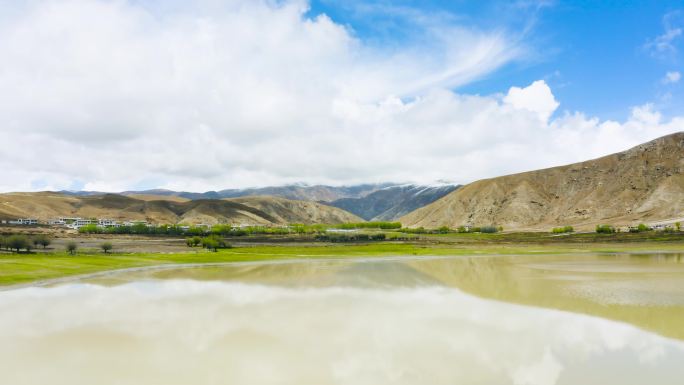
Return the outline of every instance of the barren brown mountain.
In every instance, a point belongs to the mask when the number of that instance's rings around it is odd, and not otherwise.
[[[673,221],[684,217],[684,131],[645,143],[623,152],[575,164],[482,180],[467,185],[422,208],[414,211],[399,219],[403,224],[412,227],[429,227],[471,225],[477,226],[496,225],[512,230],[532,229],[547,230],[552,226],[572,225],[579,229],[589,229],[599,223],[627,226],[641,222],[650,223],[669,220]]]
[[[249,197],[231,198],[224,199],[227,201],[239,203],[257,209],[266,213],[280,222],[285,223],[304,223],[308,224],[315,223],[332,224],[350,222],[363,222],[363,219],[353,214],[341,209],[311,201],[295,200],[278,197],[268,196],[247,196]]]
[[[164,223],[169,224],[178,223],[195,224],[199,223],[212,224],[220,223],[262,225],[276,225],[292,223],[317,223],[324,221],[331,224],[363,220],[343,210],[313,202],[292,201],[287,199],[266,197],[250,197],[242,198],[238,201],[228,200],[198,200],[182,202],[170,200],[153,200],[148,196],[141,199],[115,194],[84,196],[75,196],[51,192],[40,192],[36,193],[14,193],[0,194],[0,219],[35,218],[43,221],[60,217],[104,218],[118,220],[143,220],[153,223]]]

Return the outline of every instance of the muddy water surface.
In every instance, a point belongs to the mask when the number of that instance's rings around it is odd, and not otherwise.
[[[684,377],[684,346],[681,329],[684,324],[684,260],[677,254],[544,256],[449,258],[399,258],[250,264],[127,272],[48,287],[34,287],[0,292],[0,384],[161,384],[531,384],[681,384]]]

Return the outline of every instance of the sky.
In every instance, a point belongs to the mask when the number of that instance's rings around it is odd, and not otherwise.
[[[385,182],[457,183],[575,162],[606,155],[684,128],[684,4],[680,1],[467,1],[197,0],[0,0],[0,191],[80,190],[117,191],[157,188],[194,191],[300,183],[339,185]]]

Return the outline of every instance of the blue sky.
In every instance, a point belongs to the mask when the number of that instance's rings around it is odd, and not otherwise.
[[[552,89],[556,98],[561,104],[556,113],[564,111],[578,111],[605,119],[624,119],[632,106],[653,103],[665,116],[684,113],[684,99],[683,82],[664,84],[663,80],[667,72],[684,72],[682,51],[684,36],[675,37],[671,43],[674,51],[656,53],[649,43],[671,30],[684,28],[684,1],[526,1],[512,2],[490,1],[348,1],[314,0],[311,5],[310,15],[324,13],[334,20],[351,28],[360,39],[379,45],[400,46],[421,37],[414,35],[412,15],[408,10],[434,16],[452,23],[488,31],[497,30],[517,37],[528,49],[527,55],[469,84],[456,88],[457,92],[483,94],[502,92],[513,86],[521,86],[543,78]]]

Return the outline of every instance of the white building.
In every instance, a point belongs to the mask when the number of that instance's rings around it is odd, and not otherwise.
[[[97,225],[100,227],[119,227],[119,223],[116,221],[109,219],[99,219]]]
[[[66,227],[73,229],[78,229],[84,226],[88,225],[97,224],[97,220],[92,219],[74,218],[59,218],[65,221],[66,225]]]
[[[10,224],[21,225],[36,225],[38,224],[38,220],[36,219],[18,219],[16,220],[7,222]]]

